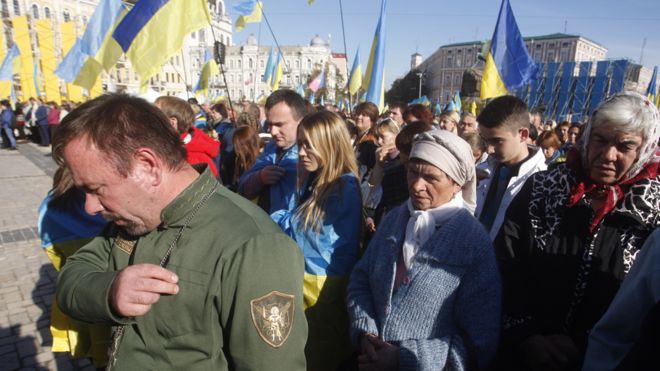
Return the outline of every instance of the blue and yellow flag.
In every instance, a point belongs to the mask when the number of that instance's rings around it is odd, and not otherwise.
[[[455,111],[460,113],[462,110],[462,106],[460,94],[460,91],[456,91],[456,92],[453,99],[454,105],[454,109]]]
[[[214,59],[212,54],[209,50],[205,50],[204,64],[202,68],[198,82],[194,88],[193,92],[205,95],[208,95],[209,80],[211,76],[219,74],[219,69]]]
[[[378,23],[371,48],[369,60],[365,76],[363,83],[363,87],[366,91],[366,100],[372,102],[378,106],[381,111],[384,109],[384,76],[385,42],[386,0],[382,0],[381,5],[380,15]]]
[[[263,5],[260,1],[252,0],[246,0],[234,6],[234,10],[236,10],[240,15],[235,23],[235,28],[236,32],[242,31],[247,23],[259,23],[262,18],[262,9]]]
[[[652,76],[647,88],[646,93],[647,96],[650,101],[655,103],[655,102],[657,95],[657,72],[658,68],[656,65],[653,70]]]
[[[272,46],[270,52],[270,53],[267,61],[264,73],[263,80],[267,85],[270,85],[273,77],[274,67],[275,67],[274,60],[274,52]]]
[[[283,72],[283,61],[282,54],[278,51],[278,55],[276,63],[275,63],[271,86],[272,91],[275,91],[279,89],[280,82]]]
[[[482,80],[480,96],[482,100],[508,94],[508,91],[525,85],[535,78],[538,67],[529,54],[516,22],[508,0],[502,0],[501,6],[497,22],[487,57]]]
[[[2,63],[0,67],[0,81],[13,81],[13,75],[20,72],[20,52],[15,43],[10,49]]]
[[[353,63],[349,80],[348,90],[350,95],[356,94],[360,88],[362,84],[362,74],[360,58],[360,50],[358,46]]]
[[[113,33],[113,37],[118,43],[130,61],[142,80],[146,80],[158,72],[163,64],[172,56],[181,49],[186,35],[210,25],[210,18],[206,1],[202,0],[138,0],[136,4],[117,26]]]

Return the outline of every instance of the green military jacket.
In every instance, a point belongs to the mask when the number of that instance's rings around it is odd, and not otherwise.
[[[108,293],[118,271],[130,264],[150,263],[158,265],[176,234],[195,205],[216,182],[208,169],[161,212],[162,224],[155,230],[139,238],[134,246],[117,241],[117,228],[110,228],[71,257],[58,276],[57,301],[64,312],[76,319],[93,323],[127,324],[117,355],[116,370],[305,370],[304,348],[307,337],[307,325],[303,308],[303,281],[304,263],[301,251],[256,205],[220,186],[196,214],[178,242],[166,267],[179,276],[179,293],[171,296],[163,295],[146,315],[135,318],[120,318],[109,308]]]

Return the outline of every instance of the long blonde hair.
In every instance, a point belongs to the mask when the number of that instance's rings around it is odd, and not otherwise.
[[[298,146],[306,145],[305,149],[318,158],[319,166],[317,173],[316,182],[309,197],[299,206],[296,213],[306,231],[310,229],[319,232],[325,217],[326,202],[329,197],[333,187],[337,185],[342,175],[346,173],[352,173],[357,179],[358,175],[357,161],[351,145],[350,137],[345,124],[337,114],[327,111],[320,111],[304,117],[298,128]],[[305,179],[299,176],[298,181],[299,191],[304,184]]]

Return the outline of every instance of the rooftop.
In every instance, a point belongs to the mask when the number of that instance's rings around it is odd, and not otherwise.
[[[562,33],[554,33],[552,34],[524,37],[524,41],[540,40],[563,39],[570,39],[581,38],[597,45],[605,49],[607,49],[606,47],[599,43],[579,35],[566,34]],[[441,46],[441,48],[450,47],[464,46],[468,46],[478,44],[482,44],[488,40],[477,40],[467,42],[455,43]]]

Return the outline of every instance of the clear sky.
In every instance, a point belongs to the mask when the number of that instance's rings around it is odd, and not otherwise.
[[[607,57],[612,59],[627,58],[639,63],[644,38],[646,38],[642,64],[650,68],[660,64],[660,0],[509,0],[523,36],[534,36],[562,32],[583,36],[608,48]],[[501,1],[497,0],[388,0],[387,7],[386,84],[388,88],[393,80],[404,75],[409,69],[410,55],[417,51],[425,58],[432,54],[439,47],[450,43],[491,39]],[[316,33],[327,40],[331,34],[331,47],[334,52],[344,52],[339,4],[339,0],[316,0],[312,6],[307,5],[307,0],[263,0],[264,10],[280,45],[306,45]],[[381,0],[343,0],[346,41],[350,67],[358,45],[364,73],[378,17]],[[234,44],[242,44],[251,32],[259,36],[259,24],[249,24],[241,33],[234,33]],[[262,20],[260,41],[263,44],[273,45],[273,38]],[[235,21],[236,14],[231,7],[241,0],[227,0],[228,12]]]

